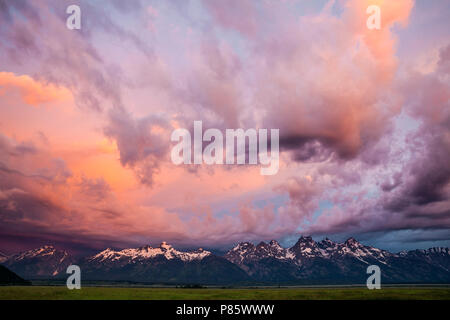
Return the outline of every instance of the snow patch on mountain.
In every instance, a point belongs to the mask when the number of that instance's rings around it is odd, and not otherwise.
[[[54,255],[56,253],[56,249],[52,246],[47,245],[36,249],[29,250],[13,256],[12,258],[16,261],[19,261],[25,259],[30,259],[35,257],[50,256]],[[65,254],[67,254],[66,251]]]
[[[163,255],[167,260],[176,259],[180,259],[183,261],[201,260],[212,253],[201,248],[195,251],[189,252],[178,251],[165,242],[163,242],[157,249],[147,245],[143,247],[125,249],[118,251],[108,248],[93,256],[88,260],[101,262],[109,260],[110,261],[115,261],[125,259],[133,261],[136,260],[140,260],[151,259]]]
[[[248,242],[243,242],[238,244],[225,254],[225,258],[234,263],[241,265],[251,261],[255,261],[272,257],[281,260],[290,260],[299,265],[307,259],[321,258],[326,259],[336,259],[348,257],[357,259],[367,264],[371,264],[375,261],[385,264],[388,258],[394,256],[392,253],[372,247],[363,245],[354,238],[350,238],[343,243],[336,243],[329,239],[325,239],[319,242],[314,241],[311,236],[301,236],[295,245],[290,248],[282,248],[277,241],[273,240],[268,243],[262,242],[256,246]],[[435,251],[442,252],[436,249]]]
[[[283,260],[287,260],[292,259],[296,256],[287,249],[281,247],[277,241],[273,240],[268,243],[262,242],[255,246],[254,244],[247,242],[243,242],[239,243],[226,254],[225,258],[234,263],[239,264],[243,263],[245,261],[254,261],[266,258],[273,258]]]
[[[50,245],[46,245],[39,248],[28,250],[8,257],[0,263],[6,266],[11,270],[24,277],[40,277],[55,276],[62,273],[65,273],[68,265],[72,263],[72,259],[68,253],[64,250],[58,250]]]

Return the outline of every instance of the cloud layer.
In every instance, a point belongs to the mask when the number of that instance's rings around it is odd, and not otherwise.
[[[425,6],[419,1],[261,1],[196,1],[157,3],[142,1],[77,2],[82,11],[82,30],[67,30],[65,8],[74,1],[49,1],[39,3],[0,1],[0,17],[4,22],[0,31],[0,222],[0,237],[8,247],[28,247],[37,241],[81,248],[130,245],[163,240],[185,245],[221,246],[240,240],[286,239],[299,233],[321,236],[359,235],[369,240],[398,235],[397,242],[424,241],[447,244],[450,225],[450,43],[438,35],[448,33],[448,23],[437,24],[435,33],[425,30],[431,41],[408,52],[410,33],[426,21],[431,24],[448,9],[443,0]],[[202,120],[205,128],[280,128],[281,166],[278,175],[262,178],[255,166],[174,166],[170,160],[170,133],[179,126],[192,130],[193,120]],[[371,4],[379,4],[382,14],[381,30],[368,30],[366,8]]]

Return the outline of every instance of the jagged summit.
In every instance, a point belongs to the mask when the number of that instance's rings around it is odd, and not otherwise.
[[[301,236],[293,247],[300,246],[310,245],[311,246],[315,245],[316,242],[313,240],[311,236]]]
[[[225,256],[225,258],[234,263],[240,263],[246,260],[259,260],[267,258],[286,259],[290,258],[291,256],[287,249],[282,248],[276,240],[272,240],[268,243],[261,241],[256,247],[253,243],[247,242],[240,242],[230,250],[229,250]]]
[[[166,242],[162,242],[159,247],[155,248],[148,245],[138,248],[130,248],[116,251],[108,248],[87,259],[90,261],[96,261],[100,262],[109,261],[139,261],[159,257],[163,257],[169,260],[174,259],[180,259],[184,261],[200,260],[212,253],[201,248],[194,251],[186,252],[177,250]]]
[[[269,243],[269,244],[271,247],[282,248],[278,241],[275,240],[271,240]]]
[[[336,243],[328,238],[326,238],[319,242],[320,245],[329,247],[337,245],[336,244]]]
[[[21,260],[27,258],[39,257],[57,255],[61,255],[66,256],[69,254],[64,250],[59,250],[55,249],[55,247],[51,245],[44,245],[44,246],[34,249],[28,250],[16,255],[11,256],[10,258],[11,258],[17,261],[17,260]]]
[[[59,250],[51,245],[45,245],[38,248],[25,251],[18,254],[12,255],[1,263],[10,268],[20,276],[25,277],[25,278],[30,274],[37,278],[46,277],[49,275],[53,276],[66,271],[66,267],[70,264],[72,260],[68,252],[64,250]]]
[[[164,242],[161,243],[159,247],[162,249],[169,250],[174,248],[171,246],[171,245],[164,241]]]
[[[355,238],[351,237],[349,238],[345,241],[345,245],[350,246],[357,247],[362,246],[360,242],[358,242]]]
[[[422,255],[426,256],[431,255],[441,255],[445,256],[450,255],[450,248],[442,247],[431,247],[433,248],[425,249],[417,249],[409,251],[403,251],[399,252],[399,255],[405,256],[406,255]]]
[[[295,244],[289,248],[282,248],[277,241],[273,240],[268,244],[261,242],[256,246],[249,242],[241,242],[228,252],[225,257],[234,263],[243,263],[246,261],[254,261],[272,257],[285,260],[291,260],[300,265],[308,259],[318,258],[329,259],[337,259],[345,257],[351,257],[365,262],[374,260],[383,263],[387,256],[391,256],[391,253],[375,248],[363,245],[354,238],[352,236],[343,243],[337,243],[327,238],[318,242],[314,241],[311,236],[301,236]]]

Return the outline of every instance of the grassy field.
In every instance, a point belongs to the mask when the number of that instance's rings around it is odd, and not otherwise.
[[[186,299],[195,300],[243,299],[256,300],[361,300],[383,299],[420,300],[436,299],[443,300],[450,300],[450,287],[422,288],[383,288],[379,290],[369,290],[365,288],[274,288],[238,289],[203,288],[197,289],[171,288],[144,288],[96,287],[85,287],[80,290],[70,290],[62,286],[48,286],[10,287],[0,287],[0,300],[18,300],[22,299],[33,300],[37,299],[56,300],[126,300],[130,299],[137,300],[182,300]]]

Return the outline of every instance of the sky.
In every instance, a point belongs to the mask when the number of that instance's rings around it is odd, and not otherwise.
[[[111,247],[121,248],[168,242],[177,247],[227,248],[240,241],[278,241],[290,247],[300,235],[311,235],[318,240],[328,237],[339,242],[352,236],[364,243],[393,251],[450,245],[450,5],[449,1],[403,0],[301,0],[194,0],[152,1],[0,0],[0,252],[13,253],[49,243],[78,253]],[[171,133],[178,128],[192,130],[194,121],[202,121],[204,129],[266,128],[279,129],[280,167],[277,174],[264,176],[256,165],[175,165],[171,160]],[[81,29],[68,30],[66,8],[74,3],[81,8]],[[366,26],[368,5],[380,6],[381,28],[371,30]]]

